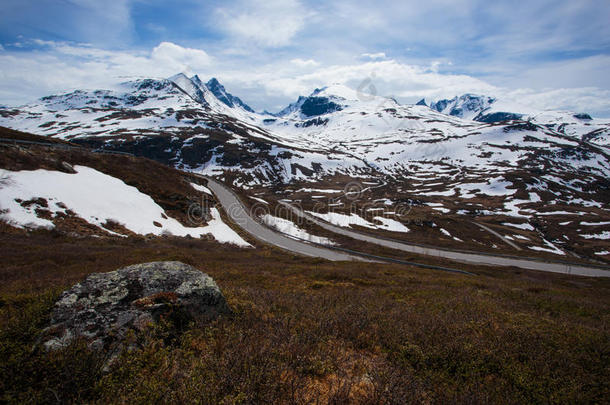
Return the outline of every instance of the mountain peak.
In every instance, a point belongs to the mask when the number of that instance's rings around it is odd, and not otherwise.
[[[324,97],[337,98],[347,100],[358,100],[358,95],[357,91],[351,88],[341,84],[336,83],[331,85],[317,88],[311,93],[310,97]]]
[[[234,96],[226,91],[225,87],[213,76],[205,85],[209,91],[213,93],[216,98],[229,107],[233,108],[237,106],[249,112],[254,112],[254,110],[246,104],[238,97]]]
[[[198,75],[193,75],[190,80],[196,85],[201,88],[205,87],[204,86],[203,83],[199,77]]]
[[[329,87],[317,88],[307,97],[301,96],[293,103],[278,113],[277,116],[285,116],[298,111],[302,117],[311,117],[318,116],[334,112],[343,110],[346,92],[344,90],[348,88],[339,88],[334,85]]]
[[[196,76],[189,78],[183,73],[179,73],[167,79],[172,82],[179,88],[187,94],[194,100],[202,104],[206,105],[207,103],[204,92],[205,91],[200,84],[199,78]]]
[[[457,96],[452,99],[444,99],[430,104],[430,108],[439,112],[449,115],[472,120],[480,114],[489,109],[496,100],[491,97],[467,93],[458,97]]]
[[[254,112],[254,110],[252,109],[239,98],[227,92],[223,85],[215,78],[211,78],[208,82],[204,84],[197,74],[189,78],[184,73],[180,73],[173,76],[168,79],[188,94],[197,101],[203,104],[208,104],[208,100],[206,100],[206,93],[209,92],[213,94],[221,103],[231,108],[239,107],[248,112]]]
[[[183,73],[178,73],[168,78],[169,81],[173,82],[185,80],[191,80]]]
[[[218,78],[212,77],[206,84],[211,87],[217,87],[219,86],[223,88],[224,90],[224,88],[217,79]]]

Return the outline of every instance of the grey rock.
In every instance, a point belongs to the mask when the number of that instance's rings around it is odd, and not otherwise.
[[[212,278],[193,267],[180,262],[154,262],[129,266],[112,272],[91,274],[82,282],[75,285],[61,295],[53,310],[50,325],[43,333],[42,345],[49,350],[63,348],[78,338],[84,338],[91,348],[98,349],[107,348],[123,341],[131,331],[140,332],[161,318],[177,314],[188,319],[203,320],[211,320],[222,314],[229,314],[230,310],[219,288]]]
[[[68,163],[64,161],[62,161],[60,165],[61,165],[62,172],[63,171],[70,174],[74,174],[77,173],[73,166]]]

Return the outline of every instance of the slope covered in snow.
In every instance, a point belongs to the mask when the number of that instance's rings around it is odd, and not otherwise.
[[[91,147],[124,151],[149,157],[174,166],[228,179],[245,188],[262,185],[285,184],[295,181],[315,181],[334,175],[362,176],[377,179],[389,176],[404,182],[401,191],[426,196],[453,196],[466,199],[490,193],[492,181],[503,185],[500,193],[508,198],[538,190],[554,189],[556,199],[589,201],[585,204],[604,204],[599,187],[590,187],[609,177],[610,169],[607,148],[590,144],[586,134],[574,135],[584,117],[568,119],[565,115],[546,113],[535,116],[545,124],[518,120],[496,123],[479,122],[464,118],[514,107],[492,98],[469,95],[433,105],[442,113],[423,105],[401,105],[394,100],[363,93],[342,85],[333,85],[316,90],[275,116],[252,113],[214,79],[205,84],[196,76],[189,78],[181,74],[166,80],[141,80],[123,83],[114,91],[76,91],[69,94],[44,98],[38,103],[15,109],[0,110],[0,124],[51,136],[67,138]],[[524,215],[516,200],[504,207],[506,213]]]
[[[479,96],[471,94],[466,94],[450,100],[440,100],[430,104],[430,108],[441,113],[470,120],[475,120],[482,113],[491,108],[491,106],[496,100],[492,98],[483,96]]]
[[[571,215],[590,221],[606,222],[609,203],[610,153],[606,145],[609,124],[584,115],[561,112],[541,112],[487,97],[468,95],[432,105],[437,111],[424,104],[402,105],[392,99],[366,94],[342,85],[333,85],[315,90],[275,115],[255,113],[216,80],[205,83],[197,76],[178,75],[166,80],[140,80],[122,83],[113,90],[76,91],[68,94],[47,97],[27,106],[0,109],[0,125],[66,139],[86,146],[106,150],[117,150],[151,158],[172,166],[209,175],[246,190],[255,189],[268,199],[265,189],[298,199],[308,199],[331,208],[348,205],[356,199],[372,204],[381,199],[393,210],[395,204],[407,202],[418,215],[453,217],[456,221],[485,218],[498,222],[517,222],[535,232],[555,235]],[[465,240],[470,229],[441,224],[453,236]],[[359,181],[360,189],[349,193],[340,191],[351,180]],[[418,237],[417,227],[407,224],[401,232],[407,237]],[[587,233],[573,229],[572,237],[582,239],[579,235],[603,235],[604,228]],[[377,230],[384,229],[379,220],[367,216],[366,220]],[[384,222],[386,230],[398,231],[399,224]],[[434,229],[424,235],[447,236]],[[562,246],[556,239],[560,236],[543,238]],[[500,113],[511,113],[519,116],[502,117]],[[319,190],[340,190],[331,194]],[[535,238],[529,233],[523,237]]]
[[[73,174],[40,169],[32,171],[5,171],[3,180],[0,186],[0,211],[3,219],[18,227],[35,227],[54,228],[53,220],[58,214],[75,215],[111,234],[117,234],[110,228],[109,223],[118,224],[134,233],[144,235],[149,234],[158,235],[167,234],[198,237],[209,234],[221,243],[231,243],[240,246],[251,246],[221,220],[220,215],[214,207],[211,211],[212,218],[206,226],[193,228],[186,227],[176,220],[167,216],[164,210],[149,196],[118,179],[85,166],[75,166],[77,173]]]
[[[151,158],[173,166],[215,175],[228,170],[238,170],[243,178],[240,183],[288,182],[292,179],[310,177],[340,170],[348,172],[362,168],[363,164],[356,158],[335,153],[271,133],[255,123],[264,121],[264,116],[253,113],[241,100],[231,95],[215,79],[205,84],[196,76],[190,78],[180,74],[164,80],[147,79],[121,83],[113,90],[78,90],[68,94],[45,97],[35,103],[17,108],[0,109],[0,125],[23,131],[65,139],[98,149],[117,150]]]
[[[503,122],[513,120],[523,120],[547,127],[560,133],[600,145],[610,146],[610,119],[594,119],[588,113],[563,111],[543,111],[522,104],[480,95],[466,94],[449,100],[439,100],[430,104],[430,109],[452,116],[456,116],[468,120],[490,123]]]
[[[294,237],[300,239],[306,240],[314,243],[326,245],[334,245],[334,242],[327,238],[313,235],[300,228],[292,221],[266,214],[261,217],[262,222],[266,225],[280,232]]]

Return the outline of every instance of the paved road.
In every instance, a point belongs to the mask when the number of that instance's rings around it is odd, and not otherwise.
[[[250,216],[243,205],[232,191],[220,183],[206,177],[208,181],[208,187],[215,195],[229,217],[239,226],[255,238],[288,251],[293,252],[307,256],[318,257],[334,261],[371,261],[364,258],[359,257],[340,252],[322,248],[283,236],[267,228],[256,221]]]
[[[505,266],[542,271],[578,275],[596,277],[610,277],[610,268],[604,270],[600,268],[555,262],[551,262],[496,256],[452,251],[429,247],[424,247],[386,239],[382,239],[369,235],[333,225],[329,223],[304,212],[300,209],[290,204],[281,203],[286,207],[292,211],[293,213],[313,222],[324,229],[356,239],[402,251],[429,256],[433,256],[445,258],[459,262],[495,266]]]

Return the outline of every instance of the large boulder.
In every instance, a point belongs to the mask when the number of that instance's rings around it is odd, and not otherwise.
[[[49,327],[45,329],[42,342],[47,349],[54,349],[65,347],[76,338],[84,338],[92,349],[102,349],[124,340],[131,331],[140,331],[162,318],[205,320],[211,320],[222,314],[231,313],[227,303],[219,288],[212,278],[193,267],[180,262],[154,262],[129,266],[112,272],[91,274],[82,282],[65,291],[55,305]]]

